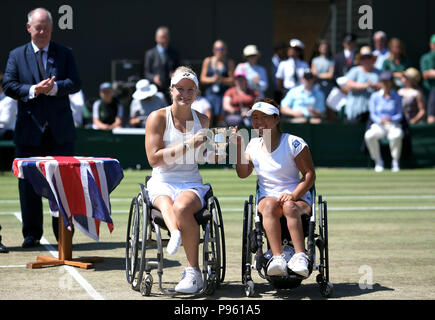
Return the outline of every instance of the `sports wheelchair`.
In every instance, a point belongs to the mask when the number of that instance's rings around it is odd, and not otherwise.
[[[287,276],[271,276],[267,275],[267,265],[272,256],[268,242],[267,246],[269,250],[265,254],[263,251],[263,236],[265,236],[262,223],[262,214],[257,210],[258,200],[258,181],[257,183],[257,193],[255,198],[255,205],[253,195],[249,195],[249,199],[244,202],[243,227],[242,252],[242,282],[244,286],[244,290],[247,297],[251,297],[255,295],[255,287],[254,282],[251,276],[251,270],[256,269],[260,277],[265,279],[277,289],[289,289],[298,287],[301,283],[304,277],[293,272],[287,268],[288,273]],[[333,293],[333,285],[329,281],[328,240],[327,217],[327,202],[319,195],[317,204],[316,197],[315,187],[313,186],[310,191],[313,199],[312,210],[311,214],[305,214],[301,216],[304,233],[309,261],[308,267],[310,276],[314,268],[320,272],[315,279],[319,285],[322,296],[327,297],[331,297]],[[287,226],[286,219],[283,215],[281,218],[281,228],[283,251],[287,263],[295,252]],[[319,261],[316,266],[316,255],[315,249],[317,245],[319,253]],[[316,219],[319,225],[318,234],[315,233]],[[254,262],[251,260],[254,254]]]
[[[153,283],[151,270],[156,268],[159,279],[159,288],[162,293],[168,295],[176,294],[175,290],[163,288],[162,281],[164,262],[163,247],[170,239],[162,239],[161,229],[168,230],[163,219],[162,213],[151,205],[146,185],[151,176],[146,176],[145,184],[140,184],[140,192],[131,200],[127,231],[125,264],[127,281],[135,291],[139,291],[144,296],[150,296]],[[226,260],[224,229],[221,210],[218,200],[214,195],[211,186],[205,197],[206,206],[195,214],[195,219],[201,227],[200,243],[202,243],[202,273],[204,285],[199,294],[211,295],[225,278]],[[148,252],[157,245],[157,257],[151,258]],[[152,234],[156,234],[153,240]]]

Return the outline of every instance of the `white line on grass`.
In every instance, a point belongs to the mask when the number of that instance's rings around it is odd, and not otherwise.
[[[25,265],[3,265],[5,266],[0,266],[0,268],[24,268],[27,266]]]
[[[98,293],[92,286],[93,285],[89,284],[84,277],[80,275],[74,267],[68,266],[63,266],[65,270],[67,270],[70,275],[78,282],[93,299],[98,300],[104,300],[103,296]],[[48,250],[50,254],[56,258],[58,258],[58,252],[43,236],[40,241],[41,244]],[[21,216],[19,212],[14,212],[15,217],[21,222],[22,222]]]
[[[411,211],[413,210],[418,211],[422,211],[435,210],[435,206],[418,206],[414,207],[410,206],[403,207],[389,206],[366,206],[362,207],[328,207],[328,211]],[[221,207],[221,210],[223,213],[228,212],[242,212],[244,207],[236,208],[231,208]],[[123,210],[112,210],[111,213],[129,213],[128,209]],[[0,212],[0,215],[11,215],[15,214],[15,212]],[[44,214],[49,216],[50,212],[46,211],[45,210]]]
[[[322,196],[327,200],[352,199],[368,199],[366,200],[375,199],[435,199],[435,195],[326,195]],[[247,200],[249,197],[239,197],[223,196],[218,198],[219,201],[230,201]],[[132,198],[111,198],[110,201],[113,202],[130,202]],[[5,200],[0,200],[0,203],[19,203],[18,199],[14,200],[9,199]]]

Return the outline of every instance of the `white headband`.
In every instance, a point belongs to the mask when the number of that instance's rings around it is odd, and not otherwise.
[[[176,85],[180,80],[185,79],[189,79],[194,82],[197,88],[199,88],[199,85],[197,77],[193,74],[189,72],[180,72],[171,79],[171,86]]]
[[[256,102],[252,107],[247,113],[248,116],[251,116],[253,112],[257,110],[266,114],[271,115],[275,114],[279,115],[279,109],[274,106],[274,105],[264,102]]]

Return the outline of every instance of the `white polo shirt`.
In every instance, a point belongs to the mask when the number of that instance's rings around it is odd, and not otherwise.
[[[301,181],[300,172],[294,160],[294,159],[307,145],[305,141],[301,138],[287,133],[282,133],[280,144],[272,153],[268,153],[262,150],[263,138],[253,138],[246,147],[246,152],[250,157],[258,177],[259,191],[259,199],[265,196],[272,196],[277,198],[283,193],[291,193]],[[301,199],[311,204],[311,194],[308,192]]]

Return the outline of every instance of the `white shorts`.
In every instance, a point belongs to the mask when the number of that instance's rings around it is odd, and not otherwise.
[[[282,193],[292,193],[291,191],[287,191],[279,193],[275,193],[271,192],[267,193],[263,191],[259,190],[258,197],[258,202],[263,198],[267,196],[278,198],[280,197]],[[299,200],[301,200],[305,202],[311,207],[313,202],[312,195],[310,191],[307,192],[307,193],[302,196]]]
[[[200,200],[203,208],[205,205],[205,194],[209,191],[210,187],[201,183],[171,183],[158,181],[151,178],[147,184],[147,188],[151,203],[155,204],[154,203],[155,199],[160,196],[168,196],[172,199],[173,203],[179,195],[184,191],[190,190],[195,193]]]

